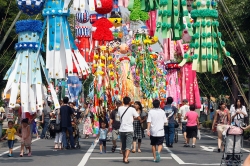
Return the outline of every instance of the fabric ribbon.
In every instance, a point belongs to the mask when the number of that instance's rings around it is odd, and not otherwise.
[[[156,29],[156,15],[157,11],[155,9],[154,11],[150,11],[149,14],[149,18],[150,16],[149,20],[146,21],[146,26],[147,26],[149,30],[149,34],[152,38],[153,37]]]

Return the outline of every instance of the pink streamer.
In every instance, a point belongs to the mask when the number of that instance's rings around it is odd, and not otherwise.
[[[149,34],[150,36],[154,36],[156,28],[156,10],[152,11],[150,11],[149,14],[149,18],[150,16],[149,20],[146,21],[146,25],[149,30]]]

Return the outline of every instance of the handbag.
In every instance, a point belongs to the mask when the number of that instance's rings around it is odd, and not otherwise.
[[[57,124],[55,124],[54,127],[54,131],[56,132],[60,132],[61,130],[61,124],[59,123]]]
[[[147,128],[147,121],[146,120],[142,122],[141,125],[142,130],[148,129]],[[142,115],[142,112],[141,113]],[[141,115],[140,116],[141,118]],[[145,115],[145,117],[146,117],[146,116]]]

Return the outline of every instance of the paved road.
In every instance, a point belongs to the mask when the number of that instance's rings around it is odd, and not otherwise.
[[[19,147],[19,143],[15,145],[14,157],[10,158],[7,157],[7,153],[4,153],[9,149],[5,148],[0,148],[0,166],[68,166],[103,166],[107,165],[112,166],[120,166],[124,165],[121,161],[122,157],[119,153],[119,149],[114,153],[111,152],[111,142],[107,142],[107,148],[108,152],[105,154],[99,154],[99,149],[98,145],[94,144],[94,137],[89,139],[81,139],[81,149],[75,150],[63,150],[53,151],[53,140],[45,140],[35,139],[32,145],[33,152],[31,157],[24,156],[23,158],[19,157],[20,148]],[[183,138],[180,134],[179,137],[179,143],[174,144],[174,148],[168,149],[170,148],[165,147],[161,155],[162,159],[161,163],[153,163],[150,145],[149,146],[150,142],[148,138],[143,139],[142,148],[141,147],[142,153],[136,153],[130,155],[130,166],[138,166],[139,164],[145,166],[157,165],[158,166],[169,166],[190,165],[190,166],[199,165],[200,166],[219,165],[223,153],[217,153],[215,136],[211,135],[202,134],[202,139],[197,142],[196,148],[183,148],[184,143]],[[250,151],[250,147],[245,147],[243,151],[244,159]]]

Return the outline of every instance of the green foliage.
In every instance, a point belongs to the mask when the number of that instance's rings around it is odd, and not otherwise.
[[[208,121],[206,121],[202,122],[202,127],[212,129],[212,121],[210,120]]]
[[[244,139],[248,139],[250,136],[250,129],[246,130],[244,130],[244,137],[243,135]]]
[[[7,130],[6,129],[2,129],[2,137],[5,136]]]

